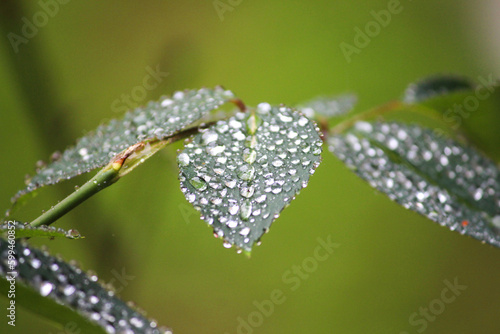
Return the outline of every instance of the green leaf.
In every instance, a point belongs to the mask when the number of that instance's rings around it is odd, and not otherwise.
[[[343,134],[334,136],[329,139],[330,150],[373,187],[384,193],[399,204],[459,233],[471,236],[483,242],[500,247],[500,172],[497,165],[471,147],[466,147],[452,140],[437,135],[431,130],[414,125],[410,126],[397,123],[374,123],[358,122],[355,127]]]
[[[306,187],[310,176],[319,164],[322,142],[316,125],[300,113],[284,106],[272,107],[266,103],[260,103],[256,110],[238,114],[226,121],[221,121],[193,138],[178,156],[180,175],[181,189],[188,201],[201,211],[202,218],[212,225],[215,235],[225,240],[225,246],[235,245],[240,249],[250,253],[253,246],[269,228],[271,224],[301,189]]]
[[[175,93],[170,97],[165,97],[157,102],[150,102],[147,106],[136,109],[128,113],[120,120],[112,120],[108,123],[100,126],[94,131],[79,140],[75,146],[68,149],[63,153],[53,155],[54,161],[41,169],[37,173],[32,179],[28,181],[27,187],[16,194],[15,199],[40,187],[56,183],[104,166],[116,155],[130,147],[142,142],[146,143],[151,139],[163,140],[188,127],[205,116],[211,111],[217,108],[234,97],[233,93],[218,87],[214,89],[207,89],[179,91]]]
[[[11,278],[15,277],[16,307],[22,306],[63,326],[73,322],[82,333],[146,333],[150,334],[171,333],[168,329],[158,328],[156,323],[144,317],[139,311],[132,309],[116,297],[113,291],[103,287],[97,280],[96,276],[92,274],[86,274],[82,270],[55,257],[51,256],[46,252],[31,247],[24,242],[0,238],[0,283],[1,293],[7,297],[10,286]]]
[[[465,77],[450,75],[445,75],[441,76],[434,76],[423,79],[409,85],[405,92],[403,100],[407,103],[418,103],[443,95],[448,95],[454,93],[473,90],[476,86],[472,81]]]
[[[297,106],[297,109],[301,111],[305,116],[311,119],[317,119],[320,117],[330,118],[337,117],[344,115],[353,109],[357,101],[357,97],[353,94],[342,94],[344,95],[328,96],[323,96],[317,97],[311,100],[301,104]]]
[[[47,237],[51,238],[60,237],[65,237],[71,239],[76,239],[83,238],[77,230],[71,229],[67,231],[61,228],[57,228],[49,226],[34,227],[27,223],[23,223],[15,221],[8,221],[0,224],[0,234],[6,237],[11,234],[17,239],[21,238],[42,237]]]
[[[498,133],[500,129],[500,115],[499,111],[500,105],[500,84],[494,76],[491,74],[485,77],[481,76],[477,79],[478,84],[461,77],[435,77],[410,86],[407,90],[405,101],[420,109],[439,116],[441,123],[440,127],[443,133],[447,133],[448,129],[452,129],[453,133],[464,139],[488,154],[493,160],[500,161],[500,154],[497,149],[500,143],[500,137]],[[421,96],[415,99],[414,96]]]

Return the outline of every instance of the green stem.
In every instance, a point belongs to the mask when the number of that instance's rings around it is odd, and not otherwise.
[[[109,186],[118,180],[118,176],[120,168],[116,169],[112,164],[110,167],[102,170],[77,190],[74,192],[30,223],[31,226],[36,227],[43,225],[49,225],[101,190]]]
[[[145,160],[166,146],[172,143],[186,138],[199,132],[200,128],[194,127],[183,131],[162,140],[155,140],[157,139],[143,141],[131,146],[119,154],[106,166],[91,179],[78,189],[56,205],[31,222],[30,225],[36,227],[43,225],[49,225],[95,194],[111,185],[134,169]]]

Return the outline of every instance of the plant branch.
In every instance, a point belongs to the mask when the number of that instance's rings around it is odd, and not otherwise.
[[[43,225],[49,225],[66,214],[92,196],[116,182],[122,177],[127,174],[149,157],[168,145],[175,142],[186,138],[199,132],[200,127],[195,127],[180,132],[162,140],[152,139],[140,142],[131,146],[113,158],[111,162],[100,171],[91,179],[63,200],[41,215],[30,223],[31,226],[36,227]]]
[[[67,213],[92,196],[117,181],[118,171],[112,167],[111,168],[103,169],[90,180],[74,192],[30,223],[31,226],[36,227],[43,225],[49,225]]]

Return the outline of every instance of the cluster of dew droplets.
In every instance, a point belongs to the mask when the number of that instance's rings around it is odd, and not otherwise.
[[[125,114],[123,118],[119,120],[114,119],[107,123],[99,126],[95,131],[80,139],[74,147],[69,148],[61,154],[54,155],[55,160],[47,165],[37,164],[37,173],[34,177],[27,180],[27,187],[16,195],[16,198],[45,185],[54,184],[61,181],[106,165],[114,156],[131,146],[146,139],[154,138],[163,139],[185,128],[203,117],[230,99],[234,98],[233,93],[218,87],[214,89],[203,88],[198,90],[180,91],[176,92],[170,97],[163,97],[158,101],[150,103]]]
[[[319,164],[322,143],[315,124],[300,114],[286,107],[272,107],[267,103],[260,103],[255,111],[238,114],[226,121],[221,121],[194,137],[192,141],[187,143],[183,152],[178,155],[178,161],[180,172],[181,189],[188,201],[201,211],[202,217],[213,227],[216,236],[225,240],[225,248],[234,244],[241,249],[250,250],[252,246],[269,228],[271,223],[302,188],[306,186],[309,178]]]
[[[16,221],[12,222],[5,222],[0,225],[0,231],[7,231],[11,229],[11,226],[14,226],[15,234],[18,238],[22,233],[23,235],[32,234],[38,236],[46,236],[50,237],[63,236],[70,239],[78,239],[83,237],[76,229],[65,230],[61,228],[55,228],[57,227],[43,225],[38,227],[34,227],[27,223],[23,223]],[[30,233],[26,233],[27,230]]]
[[[415,126],[409,126],[396,123],[373,123],[360,122],[355,125],[354,130],[344,135],[331,137],[329,141],[331,151],[335,154],[373,187],[385,193],[391,198],[405,207],[421,214],[451,229],[489,243],[500,246],[499,172],[495,164],[474,151],[451,140],[438,137],[430,130]],[[391,151],[394,157],[390,158],[386,151]]]
[[[157,323],[144,317],[139,311],[132,309],[123,302],[115,297],[113,292],[102,287],[98,282],[97,276],[90,272],[86,273],[74,265],[67,263],[56,257],[51,256],[45,251],[31,248],[23,242],[17,241],[15,245],[16,255],[15,263],[16,281],[30,287],[38,292],[41,296],[50,298],[59,303],[74,309],[83,316],[102,327],[108,333],[125,333],[170,334],[170,330],[158,327]],[[12,263],[8,261],[8,244],[7,240],[0,238],[0,276],[5,277],[13,272],[10,267]]]

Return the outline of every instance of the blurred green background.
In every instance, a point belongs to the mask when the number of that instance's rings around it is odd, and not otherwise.
[[[102,192],[61,219],[55,226],[78,229],[86,238],[82,240],[31,240],[35,244],[46,244],[52,253],[78,260],[85,269],[94,269],[103,281],[114,281],[123,299],[132,300],[160,323],[172,327],[175,333],[238,333],[238,316],[246,320],[256,309],[254,303],[269,299],[272,291],[279,288],[287,298],[252,333],[498,333],[500,329],[500,250],[452,232],[402,208],[368,186],[328,152],[306,190],[284,211],[249,259],[224,248],[179,191],[175,158],[177,146],[168,148],[114,186]],[[169,74],[156,87],[133,103],[138,105],[180,89],[221,84],[237,93],[249,106],[261,102],[294,104],[320,94],[355,92],[360,96],[359,111],[399,97],[409,82],[433,73],[460,73],[474,77],[500,76],[493,22],[499,16],[497,1],[401,1],[402,10],[348,63],[339,46],[343,42],[354,44],[355,30],[374,20],[371,12],[387,9],[389,1],[280,1],[264,0],[220,1],[232,8],[219,15],[213,1],[68,1],[15,52],[6,35],[11,31],[20,35],[24,17],[33,23],[33,16],[43,10],[42,2],[9,0],[0,4],[3,38],[0,47],[0,117],[2,150],[0,206],[8,208],[10,198],[23,184],[25,173],[34,173],[34,163],[63,148],[107,118],[119,117],[122,93],[130,95],[153,68]],[[341,246],[294,290],[281,276],[313,254],[318,237],[329,237]],[[28,221],[71,192],[72,188],[89,177],[44,189],[16,218]],[[446,281],[456,279],[467,288],[438,315],[416,325],[408,319],[421,308],[438,305]],[[15,329],[8,327],[3,316],[0,325],[0,333],[66,333],[40,318],[19,309]],[[130,277],[121,283],[116,277],[124,272]],[[1,310],[8,302],[0,298]]]

